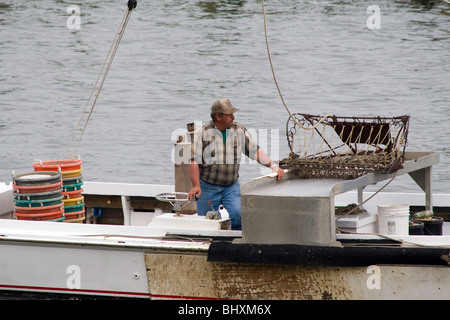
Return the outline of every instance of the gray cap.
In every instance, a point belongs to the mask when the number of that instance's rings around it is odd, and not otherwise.
[[[230,98],[222,98],[220,99],[215,101],[212,106],[211,108],[211,112],[214,114],[220,113],[227,114],[232,114],[237,111],[240,109],[238,109],[233,107],[229,99]]]

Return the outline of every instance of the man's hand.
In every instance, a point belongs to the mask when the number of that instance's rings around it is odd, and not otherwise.
[[[200,179],[199,166],[195,161],[191,161],[191,163],[189,167],[189,172],[191,180],[193,186],[189,192],[188,197],[189,200],[195,200],[199,198],[201,194]]]
[[[201,190],[200,186],[196,186],[190,189],[192,190],[189,191],[188,198],[190,200],[195,200],[199,198],[201,194]]]
[[[284,174],[284,170],[280,168],[279,167],[275,162],[273,162],[261,148],[258,148],[257,152],[256,154],[258,163],[259,163],[264,166],[269,167],[272,169],[272,173],[277,173],[277,180],[279,181],[283,178]]]
[[[275,166],[272,170],[273,173],[277,173],[277,180],[280,181],[284,176],[284,170],[277,166]]]

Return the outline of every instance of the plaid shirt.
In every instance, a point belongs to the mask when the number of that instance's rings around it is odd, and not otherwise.
[[[216,128],[213,121],[210,121],[194,134],[194,141],[191,145],[191,160],[195,161],[199,165],[200,173],[200,179],[210,184],[223,186],[230,185],[237,181],[239,176],[238,172],[241,161],[241,155],[243,154],[252,159],[256,160],[259,147],[245,127],[235,122],[230,128],[226,130],[226,141],[224,141],[221,131]]]

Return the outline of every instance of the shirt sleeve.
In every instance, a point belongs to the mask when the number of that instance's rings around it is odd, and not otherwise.
[[[248,157],[253,160],[256,160],[257,158],[257,152],[260,147],[259,146],[245,127],[242,127],[244,132],[245,142],[245,150],[244,154]]]

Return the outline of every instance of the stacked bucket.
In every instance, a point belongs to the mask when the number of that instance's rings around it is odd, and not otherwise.
[[[65,218],[64,222],[71,222],[82,223],[85,219],[85,211],[84,198],[82,195],[83,190],[82,188],[83,182],[81,173],[82,171],[82,161],[79,159],[74,159],[72,160],[58,160],[44,161],[36,160],[33,165],[35,172],[60,172],[62,176],[62,189],[61,193],[64,206],[64,212]]]
[[[40,172],[34,172],[17,175],[13,172],[14,209],[14,213],[18,220],[48,221],[64,221],[64,205],[62,201],[63,197],[62,192],[62,175],[58,172],[49,172],[44,171]]]

